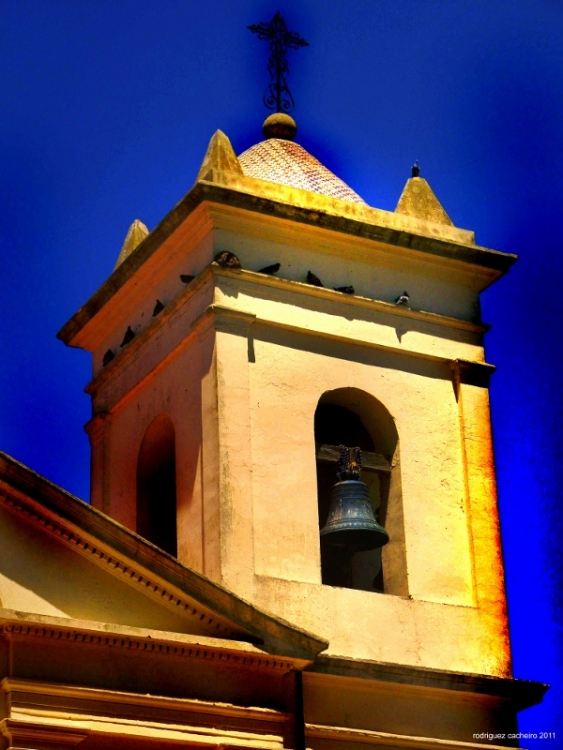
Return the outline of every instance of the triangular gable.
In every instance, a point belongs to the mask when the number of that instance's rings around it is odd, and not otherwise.
[[[191,569],[97,510],[71,495],[5,454],[0,453],[0,534],[4,547],[0,562],[0,587],[6,592],[3,606],[14,610],[32,607],[40,614],[106,622],[259,643],[268,653],[310,659],[328,647],[327,642],[261,610]],[[18,595],[25,606],[17,606]]]

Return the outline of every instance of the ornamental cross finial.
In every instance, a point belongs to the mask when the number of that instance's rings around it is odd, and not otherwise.
[[[270,54],[268,65],[271,80],[264,94],[263,99],[265,105],[268,109],[288,113],[294,109],[294,101],[287,84],[286,77],[289,72],[289,68],[286,57],[288,49],[295,49],[310,45],[295,32],[289,32],[285,22],[279,11],[274,16],[269,24],[263,23],[247,26],[250,31],[257,34],[259,39],[269,41]]]

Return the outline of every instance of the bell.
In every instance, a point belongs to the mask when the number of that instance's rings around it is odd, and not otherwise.
[[[327,522],[320,532],[321,539],[323,543],[350,549],[356,552],[379,548],[388,543],[389,537],[386,531],[375,519],[370,501],[368,487],[361,479],[361,453],[359,448],[347,448],[341,445],[337,476],[339,481],[331,488],[331,499]]]

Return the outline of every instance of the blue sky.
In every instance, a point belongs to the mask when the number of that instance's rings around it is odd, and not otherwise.
[[[82,427],[89,417],[89,399],[82,391],[90,375],[89,356],[57,342],[55,333],[110,273],[130,223],[138,217],[152,229],[193,183],[211,135],[218,127],[226,132],[238,153],[261,138],[267,50],[245,27],[270,18],[278,8],[311,45],[289,57],[299,141],[355,189],[370,205],[393,210],[415,159],[456,225],[476,231],[478,244],[521,255],[512,271],[483,295],[483,318],[493,326],[487,341],[487,359],[498,367],[491,390],[501,509],[516,676],[554,684],[543,705],[521,714],[522,731],[563,731],[561,712],[563,599],[561,538],[562,370],[560,296],[563,253],[561,238],[563,179],[563,6],[554,0],[293,0],[185,1],[3,0],[0,6],[0,107],[1,293],[0,448],[81,497],[88,497],[89,447]],[[555,747],[549,740],[528,746]]]

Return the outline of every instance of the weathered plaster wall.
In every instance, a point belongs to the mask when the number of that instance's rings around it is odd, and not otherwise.
[[[332,654],[479,673],[506,674],[510,666],[495,502],[486,389],[463,385],[465,401],[457,399],[449,363],[457,359],[483,363],[483,328],[467,322],[478,314],[477,294],[467,273],[459,284],[434,264],[428,274],[364,262],[309,245],[273,243],[218,230],[213,243],[199,243],[199,263],[222,248],[237,252],[245,268],[256,269],[276,261],[284,263],[284,277],[302,281],[309,267],[329,286],[351,283],[368,297],[390,301],[406,287],[422,314],[251,274],[214,270],[181,291],[171,310],[94,382],[94,410],[103,415],[103,439],[93,439],[93,453],[104,470],[95,472],[93,497],[106,498],[104,510],[134,530],[135,526],[135,479],[138,450],[147,427],[159,413],[169,414],[176,431],[179,559],[270,611],[329,639]],[[379,400],[392,416],[400,439],[401,515],[405,546],[402,596],[371,594],[321,585],[316,487],[313,418],[320,396],[327,390],[357,388]],[[385,552],[388,571],[393,568],[393,542]],[[148,306],[148,297],[135,308],[135,316]]]
[[[305,350],[309,337],[294,333],[258,331],[254,333],[255,362],[250,364],[252,400],[254,531],[257,574],[311,582],[319,580],[318,528],[313,420],[318,401],[325,391],[346,387],[361,389],[379,399],[394,417],[401,442],[401,465],[404,513],[406,528],[409,593],[419,599],[469,605],[472,601],[471,563],[466,515],[457,407],[448,368],[430,362],[390,356],[384,352],[330,341],[315,341],[311,351]]]
[[[260,294],[252,300],[247,288],[231,280],[221,284],[216,296],[220,304],[258,315],[246,333],[239,330],[240,344],[218,349],[218,368],[223,374],[218,386],[220,405],[250,398],[251,439],[245,455],[252,464],[254,591],[241,581],[239,590],[281,616],[320,633],[330,641],[329,653],[479,673],[505,674],[510,670],[501,562],[486,544],[480,545],[476,562],[473,535],[494,534],[497,522],[489,470],[492,460],[490,441],[483,432],[489,429],[489,415],[479,406],[463,421],[448,361],[470,355],[475,362],[484,359],[479,336],[444,327],[436,336],[413,348],[406,336],[386,347],[392,328],[383,320],[347,320],[334,309],[309,310]],[[319,543],[315,477],[313,415],[322,392],[344,387],[359,388],[380,400],[393,416],[401,442],[402,505],[405,529],[408,598],[365,593],[320,585]],[[228,421],[226,408],[218,410],[232,436],[240,425],[239,453],[246,441],[246,417],[239,412],[239,421]],[[237,491],[237,475],[225,477],[221,492],[227,506]],[[239,557],[231,559],[228,566],[248,567],[248,537]],[[478,568],[488,579],[486,595],[479,595],[474,574]],[[487,396],[486,388],[462,386],[478,399]],[[471,449],[470,471],[476,478],[468,484],[466,462]],[[227,516],[221,531],[227,537],[233,533]],[[243,381],[248,371],[248,384],[237,390],[233,383]],[[430,359],[439,349],[444,360]],[[471,436],[478,434],[476,450]]]
[[[164,368],[153,377],[146,379],[136,391],[135,398],[123,399],[111,413],[109,428],[109,456],[107,470],[109,474],[109,514],[132,530],[136,530],[136,479],[138,455],[143,436],[151,423],[158,415],[165,414],[170,417],[174,426],[176,442],[176,463],[178,550],[178,559],[199,571],[203,569],[201,478],[201,433],[202,429],[201,400],[202,368],[208,368],[200,361],[198,347],[192,342],[178,353],[173,368]]]
[[[478,294],[471,286],[446,280],[440,270],[431,266],[414,272],[403,262],[397,262],[392,266],[384,266],[379,262],[363,262],[353,257],[347,251],[346,235],[342,236],[340,246],[328,248],[318,244],[312,247],[299,236],[299,227],[296,227],[294,245],[276,242],[220,229],[214,231],[215,252],[226,250],[233,252],[239,257],[243,268],[256,271],[279,261],[282,265],[278,273],[280,277],[302,282],[306,281],[307,270],[311,270],[319,277],[327,288],[353,285],[358,295],[392,303],[405,289],[409,292],[413,308],[476,321],[479,315],[479,303]]]

